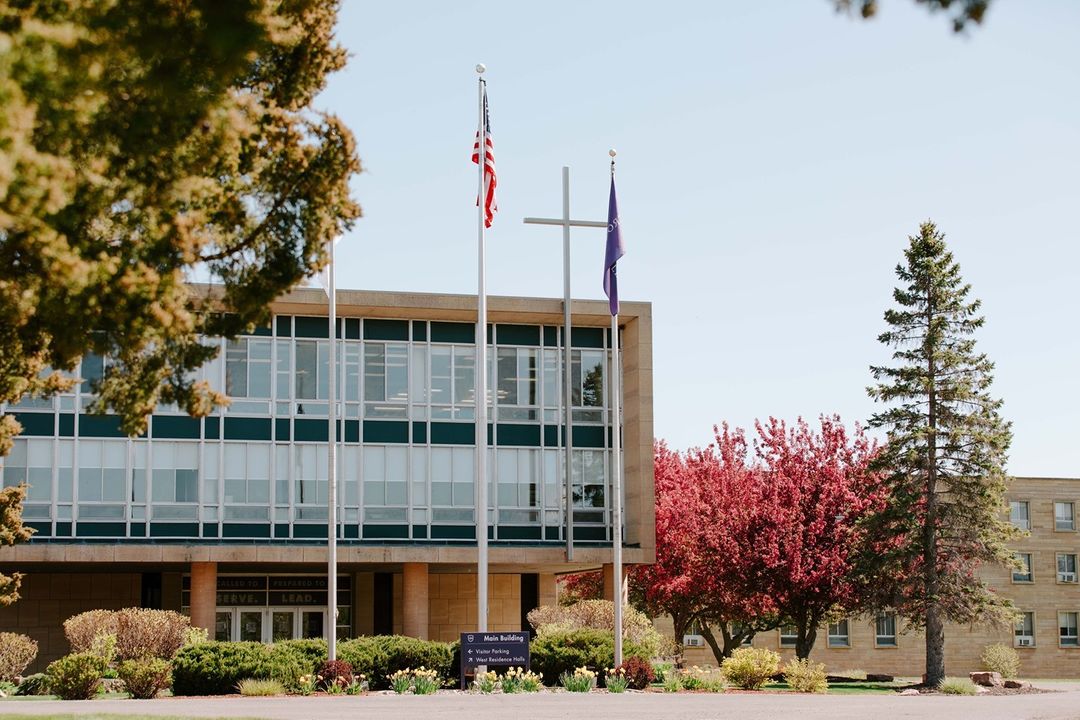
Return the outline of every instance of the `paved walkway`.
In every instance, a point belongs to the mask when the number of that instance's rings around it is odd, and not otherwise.
[[[1080,683],[1043,685],[1064,690],[1055,693],[993,697],[858,695],[727,694],[694,694],[628,693],[621,696],[595,692],[586,696],[557,692],[528,695],[466,695],[446,692],[424,697],[374,693],[365,696],[246,698],[174,698],[149,701],[124,700],[0,702],[0,716],[14,714],[89,714],[112,713],[151,718],[155,715],[313,720],[334,720],[350,718],[403,720],[420,717],[444,720],[582,718],[593,720],[642,720],[660,718],[679,720],[725,719],[760,720],[783,718],[802,720],[886,720],[916,718],[939,720],[1080,720]]]

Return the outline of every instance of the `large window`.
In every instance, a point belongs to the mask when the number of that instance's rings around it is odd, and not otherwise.
[[[572,350],[571,355],[572,360],[571,385],[572,403],[574,407],[574,420],[584,422],[601,422],[605,398],[604,390],[606,353],[602,350]]]
[[[369,341],[364,343],[364,383],[365,417],[376,418],[406,418],[408,410],[408,370],[409,362],[408,345],[401,343],[382,343]]]
[[[1077,554],[1073,553],[1059,553],[1056,555],[1057,575],[1057,581],[1061,583],[1076,583],[1078,578],[1077,571]]]
[[[1054,504],[1055,520],[1055,531],[1071,531],[1075,530],[1074,503],[1070,501],[1056,501]]]
[[[893,647],[897,646],[896,618],[895,613],[889,612],[878,613],[875,622],[875,645],[879,647]]]
[[[497,463],[497,501],[499,509],[499,523],[536,524],[539,520],[538,508],[540,500],[540,450],[499,448],[496,453]]]
[[[365,514],[365,520],[371,522],[406,522],[408,472],[407,468],[408,448],[403,446],[380,446],[374,445],[365,447],[363,451],[363,491]]]
[[[432,522],[454,524],[474,524],[475,449],[467,447],[432,447],[430,461]]]
[[[198,485],[199,449],[197,443],[181,442],[154,441],[149,449],[152,454],[151,499],[153,506],[153,519],[196,519],[196,509],[193,505],[198,502]]]
[[[475,420],[475,397],[476,351],[473,345],[432,345],[430,352],[431,378],[430,387],[431,419]]]
[[[298,520],[326,520],[328,516],[327,504],[328,498],[328,459],[325,445],[298,444],[293,447],[293,496],[294,518]]]
[[[1028,583],[1033,582],[1032,561],[1032,557],[1031,553],[1015,553],[1014,556],[1020,565],[1020,568],[1014,568],[1012,574],[1012,581],[1015,583]]]
[[[779,644],[781,648],[795,648],[797,644],[798,634],[796,626],[792,625],[785,625],[780,627],[779,632]]]
[[[497,389],[496,393],[500,420],[537,420],[539,411],[538,364],[539,351],[534,348],[512,348],[500,347],[497,351]]]
[[[272,447],[268,444],[242,443],[229,443],[224,446],[224,514],[226,520],[269,520],[271,480],[270,465]]]
[[[574,449],[572,459],[574,505],[575,509],[574,518],[576,522],[603,523],[605,519],[604,510],[606,506],[606,481],[605,462],[606,452],[602,450],[578,450]]]
[[[1026,501],[1010,501],[1010,522],[1017,528],[1023,530],[1030,530],[1030,520],[1029,503]]]
[[[126,455],[127,441],[112,441],[84,440],[79,443],[78,464],[78,514],[80,519],[123,519],[125,515],[127,462]]]
[[[1018,647],[1033,647],[1035,644],[1035,621],[1033,612],[1022,612],[1016,622],[1014,630],[1014,645]]]
[[[12,487],[25,483],[29,484],[22,515],[27,519],[36,518],[49,518],[51,514],[50,502],[52,497],[53,440],[16,439],[8,457],[3,459],[3,487]]]
[[[1078,637],[1078,612],[1058,612],[1059,636],[1059,645],[1063,647],[1075,647],[1080,646],[1080,637]]]
[[[271,361],[272,341],[267,339],[240,337],[234,340],[228,340],[226,346],[226,394],[233,398],[252,398],[269,399],[271,395]]]
[[[847,619],[842,619],[834,623],[828,624],[828,636],[827,643],[828,647],[846,648],[850,646],[849,623]]]

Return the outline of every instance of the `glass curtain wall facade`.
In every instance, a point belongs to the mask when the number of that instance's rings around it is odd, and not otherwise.
[[[72,393],[10,407],[25,428],[3,468],[3,485],[30,483],[24,517],[38,532],[35,541],[82,539],[164,539],[309,541],[327,536],[328,324],[326,317],[277,315],[271,326],[220,344],[220,356],[200,370],[200,377],[229,396],[232,404],[204,420],[191,419],[173,407],[160,407],[144,437],[126,439],[114,417],[88,415],[93,381],[107,371],[108,359],[88,355],[77,373],[86,380]],[[341,538],[347,541],[475,541],[475,349],[473,323],[348,318],[339,320],[338,335]],[[564,532],[561,328],[553,326],[498,324],[489,326],[489,517],[494,541],[561,542]],[[570,379],[573,402],[573,482],[576,541],[610,542],[610,333],[601,327],[574,328]]]

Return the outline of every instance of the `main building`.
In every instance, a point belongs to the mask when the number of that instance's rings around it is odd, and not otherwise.
[[[115,417],[90,415],[91,384],[108,366],[109,358],[85,357],[78,373],[85,381],[71,393],[9,407],[25,428],[3,467],[3,485],[30,484],[23,519],[38,532],[29,543],[0,551],[4,569],[26,573],[22,601],[0,611],[0,628],[31,634],[41,647],[34,669],[69,651],[61,626],[66,618],[88,609],[139,606],[179,610],[219,639],[264,641],[322,636],[327,623],[327,480],[329,323],[327,298],[320,290],[300,289],[274,303],[271,323],[235,340],[221,341],[219,356],[200,375],[231,398],[229,406],[198,420],[170,407],[159,407],[143,437],[124,437]],[[449,641],[477,624],[474,401],[476,297],[467,296],[338,291],[340,540],[338,637],[389,632]],[[529,609],[555,600],[555,574],[605,566],[612,558],[610,366],[610,320],[606,302],[574,301],[569,374],[562,367],[562,300],[490,297],[488,314],[489,414],[490,628],[522,629]],[[623,378],[624,556],[627,564],[653,562],[655,550],[650,304],[623,302],[620,317]],[[570,382],[574,558],[567,560],[562,383]]]

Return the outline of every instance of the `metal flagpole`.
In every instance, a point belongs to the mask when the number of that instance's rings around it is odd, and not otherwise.
[[[618,630],[615,634],[614,661],[616,667],[622,664],[623,639],[622,635],[623,595],[622,540],[621,434],[620,410],[621,382],[618,315],[612,315],[611,327],[612,341],[611,359],[612,365],[612,437],[613,523],[614,626]]]
[[[570,262],[570,219],[569,167],[565,165],[562,169],[563,208],[563,217],[567,222],[563,226],[564,320],[563,339],[564,351],[563,394],[564,416],[565,490],[565,528],[566,558],[568,562],[573,560],[574,546],[573,518],[572,433],[572,351],[571,336],[572,330]]]
[[[622,515],[621,420],[620,412],[621,396],[621,372],[617,296],[616,292],[616,303],[611,319],[612,350],[611,348],[612,378],[611,388],[612,402],[612,469],[613,523],[614,625],[615,630],[614,647],[614,663],[617,668],[623,661],[623,621]],[[616,151],[610,149],[612,183],[614,183],[615,159]],[[618,232],[618,228],[609,228],[608,233]],[[617,214],[613,222],[618,223]]]
[[[488,624],[488,495],[486,466],[487,462],[487,307],[485,281],[485,236],[486,188],[485,177],[487,133],[484,115],[484,100],[485,82],[482,75],[486,68],[478,63],[476,70],[478,74],[478,101],[479,109],[477,158],[478,162],[478,313],[476,329],[476,381],[474,395],[476,406],[477,485],[476,490],[477,564],[478,632],[486,632]]]
[[[328,393],[329,397],[328,474],[328,620],[327,640],[328,660],[336,660],[337,594],[337,500],[336,465],[337,433],[336,352],[338,344],[336,334],[336,266],[334,262],[334,247],[337,243],[331,240],[330,247],[329,299],[329,364]]]

